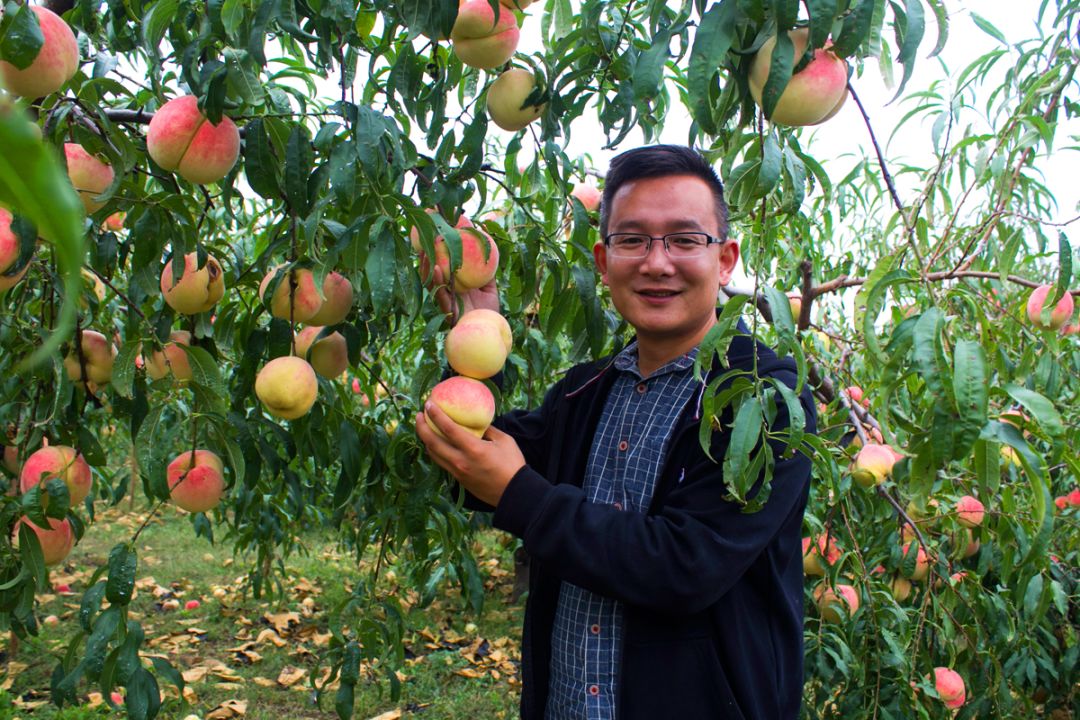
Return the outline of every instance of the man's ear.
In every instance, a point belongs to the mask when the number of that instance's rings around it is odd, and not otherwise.
[[[607,274],[607,265],[606,246],[602,241],[596,243],[593,248],[593,253],[595,262],[602,281],[605,286],[609,285]]]
[[[725,285],[729,283],[739,260],[739,246],[734,240],[728,239],[720,248],[719,262],[720,268],[720,284]]]

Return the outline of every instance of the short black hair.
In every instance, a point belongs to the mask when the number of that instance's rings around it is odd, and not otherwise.
[[[708,185],[714,196],[720,239],[726,241],[728,236],[728,210],[721,181],[713,168],[697,150],[683,145],[658,144],[636,148],[622,153],[611,160],[605,180],[600,213],[600,232],[602,237],[607,235],[612,198],[624,184],[638,179],[679,175],[687,175],[699,178]]]

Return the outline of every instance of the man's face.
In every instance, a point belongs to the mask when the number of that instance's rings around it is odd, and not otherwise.
[[[594,248],[594,255],[603,283],[609,288],[615,309],[637,330],[639,341],[669,343],[682,353],[697,344],[715,322],[715,309],[720,286],[729,282],[738,258],[738,245],[733,242],[709,245],[699,257],[672,259],[664,250],[663,243],[656,240],[645,258],[633,259],[612,256],[601,241]],[[611,199],[608,233],[640,233],[658,237],[672,232],[695,231],[720,236],[713,195],[705,181],[693,176],[676,175],[635,180],[623,185]]]

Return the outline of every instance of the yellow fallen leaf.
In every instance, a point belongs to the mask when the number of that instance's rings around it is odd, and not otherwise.
[[[288,687],[302,680],[307,674],[308,670],[285,665],[282,669],[276,681],[283,686]]]

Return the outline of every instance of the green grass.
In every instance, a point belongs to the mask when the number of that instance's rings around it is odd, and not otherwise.
[[[188,683],[190,706],[183,709],[174,688],[158,678],[168,696],[159,717],[179,720],[189,713],[201,718],[224,701],[247,702],[245,720],[299,720],[335,717],[332,692],[328,693],[321,709],[314,704],[310,680],[328,636],[328,611],[346,598],[352,583],[369,568],[336,548],[331,531],[306,534],[307,553],[287,560],[284,597],[257,600],[241,592],[244,574],[253,564],[246,558],[232,556],[231,548],[196,538],[188,519],[167,508],[159,522],[152,523],[140,536],[137,593],[131,605],[132,617],[140,621],[147,635],[143,653],[161,653],[181,672],[224,666],[226,678],[209,671]],[[372,679],[357,686],[354,717],[363,720],[400,708],[402,717],[417,715],[441,719],[517,717],[518,693],[517,665],[522,603],[512,603],[513,559],[501,533],[486,530],[475,545],[487,587],[485,611],[478,617],[465,607],[456,590],[448,587],[427,609],[412,608],[407,615],[407,658],[399,700],[391,701],[388,682]],[[91,572],[106,561],[111,546],[130,537],[146,513],[103,512],[65,563],[52,571],[51,583],[70,583],[73,595],[50,594],[39,597],[38,621],[55,614],[61,621],[55,625],[42,625],[38,637],[24,640],[13,653],[6,637],[0,647],[0,719],[83,720],[124,717],[123,711],[102,706],[58,709],[49,702],[32,708],[26,704],[48,700],[50,676],[70,637],[76,633],[77,609]],[[283,633],[284,647],[257,638],[272,625],[266,617],[295,612],[295,621]],[[395,584],[394,576],[405,572],[391,567],[398,572],[382,573],[378,589],[408,600],[412,595]],[[303,678],[286,689],[276,682],[285,668],[306,672]],[[100,688],[84,683],[79,687],[83,701]],[[199,609],[183,610],[185,601],[199,599]],[[476,658],[466,657],[467,650],[480,643]],[[179,601],[180,608],[169,610],[169,600]]]

